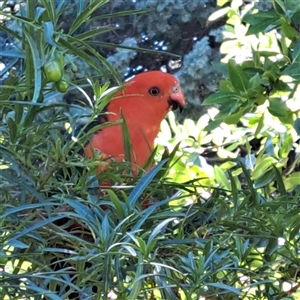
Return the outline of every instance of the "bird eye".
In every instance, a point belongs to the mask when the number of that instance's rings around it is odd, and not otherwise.
[[[176,93],[179,92],[180,89],[178,85],[177,85],[173,87],[172,88],[172,93]]]
[[[150,88],[148,92],[149,92],[150,95],[154,96],[158,96],[160,93],[160,89],[157,87],[154,87]]]

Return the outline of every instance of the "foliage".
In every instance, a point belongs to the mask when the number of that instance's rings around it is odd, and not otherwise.
[[[204,104],[219,106],[210,109],[196,122],[186,119],[182,125],[176,124],[174,115],[170,113],[157,140],[156,159],[161,161],[147,173],[131,178],[127,163],[112,164],[110,169],[97,175],[96,170],[101,162],[82,157],[79,151],[93,132],[111,124],[104,123],[91,130],[89,125],[101,112],[113,94],[107,84],[100,86],[95,77],[89,80],[95,98],[84,97],[91,107],[85,108],[86,116],[83,126],[88,132],[81,130],[76,139],[67,139],[63,124],[72,134],[76,121],[69,113],[63,114],[55,109],[66,104],[48,101],[59,95],[54,82],[61,79],[51,77],[43,70],[54,60],[71,88],[82,88],[82,82],[70,79],[74,60],[80,58],[108,80],[112,78],[119,82],[115,70],[85,40],[95,35],[109,31],[111,27],[101,28],[85,34],[76,32],[91,16],[93,12],[109,1],[91,1],[85,8],[78,4],[77,16],[67,34],[61,31],[58,19],[64,7],[54,5],[54,1],[41,1],[42,5],[37,8],[31,0],[17,15],[1,14],[14,19],[20,28],[14,32],[1,23],[0,28],[19,42],[14,52],[19,67],[17,71],[7,65],[9,74],[1,88],[0,108],[2,121],[0,129],[1,208],[0,223],[0,296],[5,299],[176,299],[296,299],[299,286],[299,171],[299,77],[296,71],[299,64],[299,35],[292,28],[299,30],[296,17],[299,13],[292,1],[273,0],[274,12],[267,15],[249,6],[241,6],[241,1],[219,1],[228,19],[224,34],[227,38],[220,49],[225,53],[226,79],[220,83],[220,91],[207,98]],[[98,192],[98,182],[113,182],[112,188]],[[249,57],[241,60],[240,52],[248,53]]]

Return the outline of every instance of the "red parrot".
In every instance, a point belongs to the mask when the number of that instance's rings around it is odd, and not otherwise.
[[[114,122],[121,119],[121,111],[125,119],[129,132],[132,148],[131,158],[133,174],[135,174],[139,167],[143,167],[147,161],[154,149],[154,141],[159,131],[161,122],[170,110],[183,109],[185,102],[184,96],[177,79],[172,75],[158,71],[149,71],[135,76],[134,78],[124,83],[124,88],[116,94],[106,107],[107,114],[105,120],[109,122]],[[125,157],[124,142],[121,123],[108,127],[104,128],[94,133],[89,142],[85,145],[84,150],[85,156],[92,158],[96,150],[101,153],[100,158],[102,160],[111,157],[118,161],[123,161]],[[75,222],[66,229],[76,235],[85,233],[81,224]],[[62,225],[69,221],[66,217],[55,224]],[[60,265],[55,260],[51,262],[55,268],[60,269]],[[148,198],[142,205],[142,209],[146,208],[149,204]],[[101,171],[106,168],[101,167],[98,171]],[[99,123],[103,121],[100,117]],[[103,205],[102,209],[107,209]],[[92,125],[96,125],[94,121]]]
[[[108,113],[106,116],[107,121],[114,122],[121,119],[121,111],[125,119],[130,136],[131,146],[132,144],[131,155],[132,169],[135,174],[138,167],[143,167],[154,149],[154,141],[159,131],[161,122],[170,110],[175,110],[179,108],[181,112],[185,104],[185,99],[178,81],[173,75],[157,71],[151,71],[139,74],[130,80],[124,83],[124,89],[118,92],[108,104],[106,110]],[[93,134],[89,143],[86,145],[84,150],[87,157],[92,157],[96,148],[101,154],[101,160],[111,156],[115,161],[122,161],[125,159],[124,140],[122,134],[122,124],[112,126],[107,127]],[[98,170],[103,170],[103,167]]]

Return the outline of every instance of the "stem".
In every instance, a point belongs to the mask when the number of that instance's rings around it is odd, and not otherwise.
[[[289,96],[289,99],[292,99],[294,96],[298,88],[299,84],[300,83],[295,83],[295,84],[292,91],[291,92]]]
[[[26,78],[27,94],[28,101],[30,101],[32,97],[33,91],[32,93],[32,88],[34,80],[34,71],[32,55],[30,47],[27,43],[25,46],[25,74]],[[33,21],[34,20],[35,10],[35,2],[37,1],[32,0],[31,1],[27,1],[27,17],[28,19]],[[34,30],[33,26],[23,24],[25,25],[22,26],[26,26],[28,31],[31,36],[34,36]]]

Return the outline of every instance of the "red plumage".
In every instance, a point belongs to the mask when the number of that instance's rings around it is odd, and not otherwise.
[[[149,71],[138,75],[124,84],[124,89],[116,94],[107,106],[107,121],[114,122],[121,119],[121,110],[126,121],[128,127],[132,149],[131,157],[132,167],[134,171],[145,164],[154,149],[154,141],[159,131],[161,122],[169,111],[179,108],[181,111],[185,104],[185,100],[178,81],[173,75],[157,71]],[[124,141],[122,134],[122,125],[118,124],[103,129],[92,136],[90,141],[85,147],[85,155],[92,157],[95,149],[99,150],[102,160],[108,157],[112,157],[117,161],[121,161],[125,159]]]

